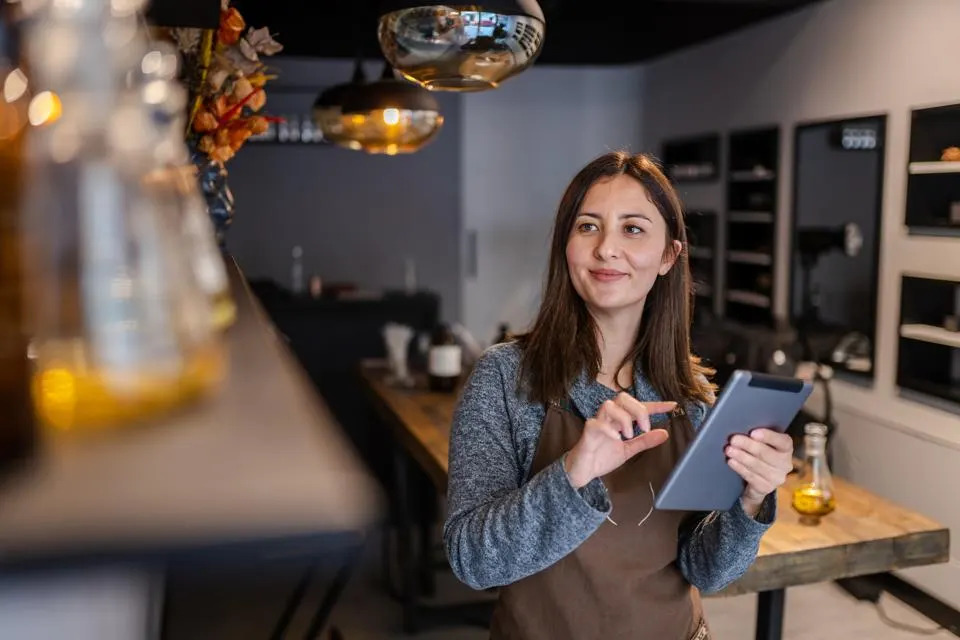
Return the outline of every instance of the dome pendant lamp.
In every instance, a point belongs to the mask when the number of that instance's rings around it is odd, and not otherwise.
[[[342,105],[349,94],[364,85],[366,81],[362,66],[362,59],[357,59],[351,81],[330,87],[320,93],[313,105],[313,119],[316,126],[320,128],[325,139],[337,145],[354,149],[360,149],[360,144],[349,138],[344,131],[342,116]]]
[[[414,2],[384,2],[378,28],[378,37],[382,53],[398,72],[408,79],[430,90],[461,91],[478,91],[496,88],[500,83],[531,66],[541,51],[545,34],[545,18],[536,0],[494,0],[472,4]]]
[[[345,135],[366,152],[391,155],[415,152],[434,138],[442,126],[443,120],[436,98],[426,89],[394,77],[392,68],[387,62],[380,80],[359,87],[345,98],[342,107],[342,127]]]

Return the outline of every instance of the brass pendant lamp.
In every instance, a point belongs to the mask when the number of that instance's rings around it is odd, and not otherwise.
[[[385,2],[381,11],[378,29],[378,37],[382,53],[398,72],[408,79],[430,90],[461,91],[477,91],[491,89],[532,65],[542,49],[545,33],[545,16],[536,0],[494,0],[473,4],[439,3],[414,0],[410,2]]]
[[[437,100],[429,91],[417,85],[395,78],[390,64],[386,62],[381,80],[360,86],[346,96],[343,101],[341,122],[344,135],[361,149],[369,153],[390,155],[415,152],[433,139],[442,127],[443,119]]]
[[[366,80],[362,65],[362,59],[357,59],[352,78],[349,82],[339,84],[328,88],[320,93],[313,105],[312,113],[314,122],[321,131],[325,139],[337,145],[353,149],[360,149],[359,143],[351,139],[346,133],[343,126],[343,104],[350,94],[365,84]]]

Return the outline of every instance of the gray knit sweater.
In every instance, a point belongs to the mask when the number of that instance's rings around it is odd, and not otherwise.
[[[459,400],[452,427],[449,458],[448,509],[443,532],[447,556],[457,578],[475,589],[506,585],[545,569],[578,547],[597,530],[614,508],[599,477],[577,491],[569,482],[561,458],[529,478],[545,410],[543,405],[529,402],[518,390],[521,351],[515,343],[495,345],[486,350],[469,377]],[[767,497],[756,519],[749,517],[737,502],[730,511],[706,513],[696,526],[681,532],[678,565],[685,579],[705,593],[718,591],[741,576],[755,559],[761,537],[775,519],[775,493]],[[570,398],[582,416],[594,416],[602,402],[615,396],[615,392],[583,374],[571,387]],[[634,390],[638,399],[645,402],[661,400],[638,368]],[[699,428],[707,408],[700,403],[689,403],[685,408],[695,428]]]

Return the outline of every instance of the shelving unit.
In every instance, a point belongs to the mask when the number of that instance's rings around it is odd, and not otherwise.
[[[716,307],[716,295],[719,290],[718,273],[716,266],[718,258],[718,237],[717,216],[715,211],[707,210],[692,210],[685,213],[687,228],[688,251],[691,273],[694,283],[694,290],[696,295],[695,310],[698,317],[706,313],[713,313]]]
[[[726,278],[724,309],[726,318],[745,324],[761,324],[768,325],[772,322],[773,274],[776,233],[777,176],[779,156],[779,128],[771,127],[737,132],[730,134],[727,167],[727,239],[724,259]]]
[[[911,233],[919,235],[960,235],[960,104],[913,110],[911,124],[905,223]],[[954,154],[944,157],[945,150],[955,146]]]
[[[960,281],[917,276],[904,275],[901,284],[901,312],[897,385],[912,396],[934,398],[939,405],[944,401],[955,405],[956,410],[960,411],[960,331],[954,330],[960,322]]]
[[[680,183],[685,182],[703,182],[717,180],[719,173],[718,165],[720,154],[719,148],[720,142],[719,135],[715,133],[710,133],[697,136],[668,140],[663,143],[662,154],[664,169],[671,181]]]

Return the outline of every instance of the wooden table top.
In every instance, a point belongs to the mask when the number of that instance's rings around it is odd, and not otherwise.
[[[792,475],[778,493],[778,519],[762,539],[757,559],[745,575],[720,594],[725,595],[762,591],[949,561],[949,531],[937,522],[873,494],[840,478],[834,477],[837,509],[814,526],[802,524],[799,515],[790,507],[791,492],[798,478]],[[384,365],[369,361],[361,371],[381,415],[410,454],[430,477],[441,492],[446,489],[450,427],[457,399],[455,394],[432,393],[421,389],[400,389],[386,383]]]

